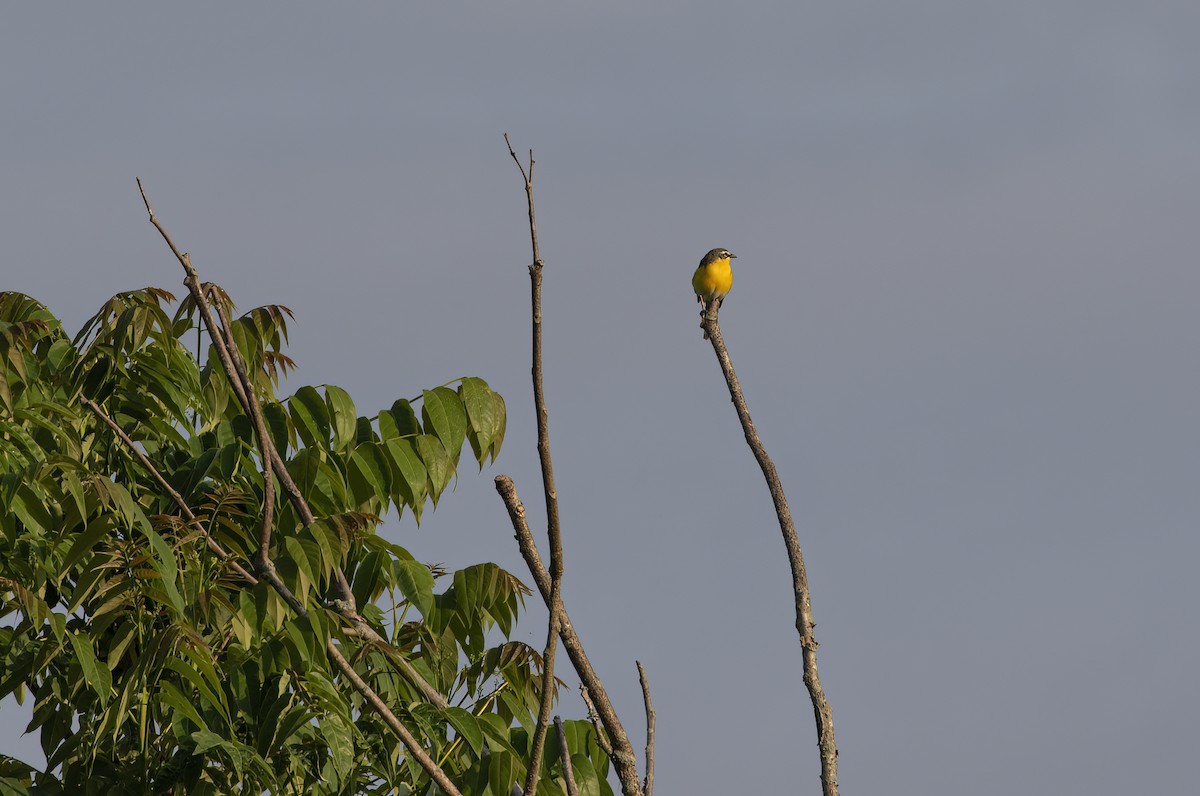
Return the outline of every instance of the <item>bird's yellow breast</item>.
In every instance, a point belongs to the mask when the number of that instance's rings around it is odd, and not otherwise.
[[[694,275],[692,282],[694,290],[697,296],[706,302],[718,298],[723,298],[731,289],[733,282],[733,274],[729,258],[722,258],[699,266]]]

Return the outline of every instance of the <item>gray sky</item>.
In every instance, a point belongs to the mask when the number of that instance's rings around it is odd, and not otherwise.
[[[818,767],[811,711],[802,685],[786,558],[767,492],[742,436],[710,348],[702,342],[688,279],[701,254],[718,244],[737,252],[737,283],[722,313],[723,329],[757,424],[787,486],[812,580],[822,676],[834,710],[845,794],[1178,793],[1194,789],[1200,658],[1194,615],[1200,505],[1200,324],[1197,319],[1200,182],[1200,8],[1192,2],[762,2],[470,3],[447,8],[380,3],[9,5],[0,15],[0,286],[41,298],[73,329],[115,291],[157,284],[182,293],[180,271],[145,218],[133,179],[141,175],[160,216],[206,278],[222,283],[244,308],[275,301],[294,308],[294,382],[345,386],[366,413],[461,375],[481,375],[509,400],[509,437],[496,468],[469,473],[418,530],[407,517],[384,531],[423,559],[455,567],[491,559],[526,577],[491,478],[509,472],[542,527],[528,372],[528,245],[521,184],[500,135],[536,152],[539,219],[546,269],[547,390],[566,545],[566,603],[626,722],[641,737],[635,657],[648,666],[658,715],[658,787],[677,793],[816,792]],[[36,739],[18,737],[28,714],[4,702],[0,750],[38,761]],[[532,606],[517,636],[540,646],[544,613]]]

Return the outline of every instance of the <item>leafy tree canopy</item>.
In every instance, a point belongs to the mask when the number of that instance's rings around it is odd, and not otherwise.
[[[262,456],[250,423],[210,342],[198,353],[198,308],[191,295],[179,303],[165,290],[148,288],[113,296],[73,339],[45,306],[23,294],[0,292],[0,695],[33,700],[33,722],[48,762],[45,772],[0,755],[0,793],[399,794],[440,792],[425,772],[326,655],[331,640],[464,794],[506,796],[525,777],[541,682],[538,651],[509,638],[528,591],[515,576],[488,562],[451,573],[426,565],[375,532],[383,516],[435,506],[456,475],[464,446],[480,467],[498,455],[505,432],[505,403],[484,381],[470,376],[361,416],[349,394],[334,385],[303,386],[286,398],[276,393],[292,361],[282,352],[291,313],[282,305],[257,308],[234,320],[229,332],[248,367],[274,445],[316,520],[307,526],[281,488],[274,490],[269,555],[281,580],[307,610],[299,615],[266,582],[249,580],[267,505]],[[582,794],[608,794],[607,765],[590,722],[566,722],[569,759]],[[561,751],[552,733],[541,778],[541,793],[564,793]],[[348,583],[372,637],[352,628],[336,605],[339,572]],[[218,287],[206,285],[206,295],[216,305],[233,306]],[[156,478],[155,470],[197,519],[195,523]],[[108,426],[101,412],[123,429],[133,448]]]

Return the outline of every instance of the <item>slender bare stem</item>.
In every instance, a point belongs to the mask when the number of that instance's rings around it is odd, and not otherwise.
[[[212,314],[210,305],[206,298],[197,272],[190,262],[190,254],[180,251],[152,209],[140,177],[137,182],[150,221],[160,234],[185,271],[184,284],[189,290],[201,314],[202,320],[235,393],[248,417],[250,413],[248,398],[241,382],[234,377],[235,372],[229,350]]]
[[[563,767],[564,780],[566,786],[567,796],[579,796],[579,791],[574,776],[571,756],[563,723],[559,716],[554,716],[554,723],[560,747],[560,756]]]
[[[548,416],[544,394],[542,344],[542,310],[541,293],[544,262],[541,257],[536,228],[535,211],[533,195],[533,172],[535,162],[530,151],[528,172],[522,165],[505,133],[505,140],[511,156],[519,169],[525,184],[533,261],[529,268],[531,278],[532,308],[532,375],[538,439],[537,446],[542,473],[547,513],[548,534],[551,541],[551,575],[561,577],[561,571],[555,574],[555,539],[560,536],[560,524],[558,506],[550,448],[548,426]],[[559,556],[561,558],[561,542],[558,542]]]
[[[601,718],[592,699],[589,689],[584,685],[580,684],[580,694],[587,708],[587,715],[593,726],[596,736],[597,744],[602,751],[611,758],[613,755],[613,749],[608,740],[606,732],[601,725]]]
[[[560,611],[551,609],[548,625],[548,635],[543,660],[542,692],[538,718],[531,745],[530,761],[524,789],[525,796],[535,796],[540,778],[540,770],[555,692],[554,665],[558,644],[558,633],[561,615]],[[558,584],[556,580],[553,584],[553,593],[556,598]]]
[[[832,711],[819,679],[817,664],[817,641],[815,637],[809,585],[804,560],[795,527],[780,478],[752,422],[745,399],[722,336],[718,318],[719,301],[706,306],[702,325],[710,340],[723,373],[747,442],[764,475],[776,510],[792,572],[797,629],[802,649],[803,679],[813,706],[821,765],[822,792],[824,796],[838,796],[837,776],[838,754],[835,739]]]
[[[647,674],[644,667],[639,660],[636,664],[639,672],[639,679],[643,694],[647,725],[647,730],[645,756],[645,775],[643,787],[644,796],[653,796],[653,791],[655,768],[654,748],[655,744],[656,714],[652,703]]]
[[[258,555],[258,561],[265,561],[269,554],[270,539],[273,527],[275,495],[274,482],[272,468],[265,463],[262,472],[264,483],[263,514],[260,531],[260,539]]]
[[[533,263],[529,267],[531,283],[532,337],[532,377],[537,429],[537,446],[542,474],[547,516],[547,528],[551,561],[550,568],[549,630],[544,662],[542,700],[533,740],[530,770],[526,785],[526,796],[535,796],[542,753],[549,724],[554,688],[554,664],[558,630],[563,612],[561,589],[564,561],[560,519],[550,445],[543,375],[542,280],[544,266],[537,233],[533,185],[535,161],[530,149],[528,171],[524,168],[505,133],[504,138],[510,154],[521,174],[525,187]]]

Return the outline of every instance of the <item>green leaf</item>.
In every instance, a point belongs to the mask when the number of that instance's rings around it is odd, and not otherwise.
[[[465,709],[451,706],[446,709],[446,715],[447,719],[456,732],[467,744],[476,755],[480,754],[483,744],[483,733],[479,723],[475,716]]]
[[[356,504],[360,506],[372,499],[376,499],[386,505],[392,490],[391,470],[387,457],[379,443],[367,442],[356,447],[350,457],[348,468],[348,478],[350,490]]]
[[[46,508],[46,499],[38,494],[27,484],[20,484],[12,497],[7,508],[20,519],[28,530],[40,534],[47,533],[55,524],[54,518]]]
[[[493,462],[499,454],[504,438],[506,430],[506,411],[505,402],[502,396],[498,393],[493,392],[491,398],[493,405],[493,416],[496,420],[495,432],[491,452],[491,458]]]
[[[301,731],[307,727],[312,720],[312,716],[304,706],[295,706],[286,713],[279,722],[274,736],[282,744],[298,742]]]
[[[62,367],[64,360],[70,359],[74,360],[75,349],[67,339],[59,339],[54,342],[47,351],[47,361],[53,370],[58,370]]]
[[[223,679],[217,670],[207,648],[201,646],[187,645],[182,648],[182,656],[190,661],[195,672],[199,674],[206,688],[201,691],[211,703],[214,708],[218,710],[228,719],[228,707],[225,697]]]
[[[395,438],[387,441],[385,446],[392,468],[393,497],[397,502],[409,505],[419,519],[422,505],[426,496],[426,487],[427,473],[412,441],[408,439]]]
[[[362,556],[353,572],[352,589],[357,605],[364,606],[372,602],[385,586],[379,582],[379,575],[384,557],[381,553],[371,552]]]
[[[141,508],[134,500],[126,488],[122,484],[104,479],[98,479],[94,483],[105,491],[108,497],[116,506],[119,516],[125,520],[126,527],[133,528],[139,528],[146,532],[150,530],[150,522]]]
[[[271,401],[263,403],[263,416],[274,446],[281,456],[286,456],[290,446],[294,448],[295,438],[294,428],[290,420],[287,410],[278,402]]]
[[[599,777],[591,761],[586,755],[576,754],[571,756],[571,762],[580,796],[603,796]]]
[[[79,663],[85,679],[100,699],[102,704],[106,704],[112,694],[112,688],[111,674],[107,667],[101,665],[96,656],[90,636],[80,633],[70,633],[68,638],[74,650],[76,659]]]
[[[178,573],[178,563],[170,545],[157,533],[152,529],[147,527],[142,530],[149,539],[152,551],[151,564],[160,577],[162,585],[172,606],[178,614],[184,614],[184,602],[177,585]]]
[[[161,680],[159,684],[159,695],[163,702],[188,718],[202,730],[208,730],[207,724],[196,709],[191,700],[184,696],[177,686],[169,680]]]
[[[489,758],[488,767],[488,788],[491,794],[510,794],[513,786],[517,780],[517,773],[519,769],[515,756],[501,751],[493,751]]]
[[[65,493],[71,497],[76,514],[75,518],[82,523],[87,517],[87,511],[82,482],[73,470],[64,468],[61,472],[62,485]]]
[[[459,390],[459,394],[466,409],[470,425],[468,436],[477,459],[481,467],[489,456],[494,460],[502,445],[506,424],[506,410],[503,398],[491,390],[483,380],[477,378],[469,377],[462,380]]]
[[[533,734],[535,726],[534,711],[530,704],[533,695],[517,693],[512,687],[500,691],[499,696],[502,704],[510,715],[529,735]]]
[[[352,730],[345,725],[342,719],[335,717],[324,718],[319,723],[322,735],[328,744],[334,768],[341,780],[345,780],[353,768],[354,760],[354,748]]]
[[[103,515],[90,522],[82,532],[76,534],[74,541],[59,567],[58,577],[66,577],[83,556],[92,551],[97,543],[113,530],[112,523],[112,517],[108,515]]]
[[[389,417],[395,436],[409,437],[420,434],[422,430],[414,409],[409,401],[404,399],[399,399],[393,403],[389,413]]]
[[[325,394],[329,416],[332,420],[334,433],[334,448],[341,451],[355,442],[357,430],[357,417],[354,404],[347,392],[339,387],[331,385],[325,385]]]
[[[428,567],[420,562],[404,559],[396,561],[396,574],[397,584],[402,594],[420,611],[423,616],[429,616],[433,603],[433,593],[434,579]]]
[[[321,709],[335,714],[345,720],[351,720],[350,708],[345,696],[333,683],[324,672],[317,669],[310,669],[303,674],[304,680],[309,690],[316,698]]]
[[[436,507],[438,499],[454,474],[454,465],[449,454],[441,442],[435,437],[423,434],[414,439],[418,453],[426,469],[428,476],[428,487],[430,496]]]
[[[327,408],[324,400],[316,389],[310,386],[304,386],[299,389],[288,402],[288,409],[298,434],[307,447],[328,448],[330,441],[330,420]]]
[[[481,714],[476,717],[487,741],[489,748],[494,751],[503,750],[515,755],[520,754],[510,741],[510,727],[499,714],[489,712]]]
[[[189,465],[172,475],[170,480],[185,500],[191,500],[195,491],[208,474],[218,454],[218,450],[211,448],[201,452]]]
[[[233,746],[221,736],[207,730],[203,730],[192,733],[191,737],[197,743],[193,753],[199,755],[215,748],[221,748],[231,752]]]
[[[422,412],[423,423],[427,434],[431,431],[441,440],[453,461],[456,463],[467,431],[467,414],[457,394],[447,387],[440,387],[423,392]]]

